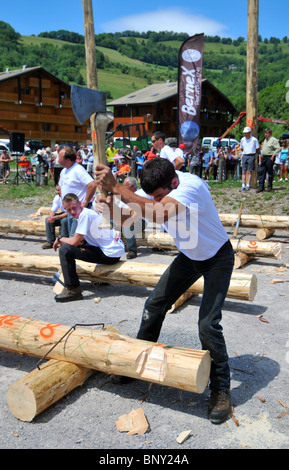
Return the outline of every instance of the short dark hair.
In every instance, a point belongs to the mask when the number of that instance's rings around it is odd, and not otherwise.
[[[71,147],[67,146],[64,146],[60,149],[63,150],[64,150],[64,159],[67,160],[71,160],[73,162],[77,161],[76,160],[76,152]]]
[[[68,203],[72,201],[80,202],[79,201],[79,199],[77,195],[73,193],[67,193],[63,198],[63,200],[61,200],[65,203]]]
[[[264,132],[268,132],[268,133],[272,134],[272,130],[270,128],[266,128]]]
[[[142,189],[148,194],[151,194],[159,188],[163,189],[167,188],[171,189],[172,180],[177,176],[175,170],[174,166],[169,160],[159,157],[155,157],[155,158],[146,162],[142,169],[140,176],[140,181]]]
[[[163,132],[159,131],[157,131],[153,133],[152,137],[155,137],[156,139],[157,140],[161,138],[165,143],[166,136]]]

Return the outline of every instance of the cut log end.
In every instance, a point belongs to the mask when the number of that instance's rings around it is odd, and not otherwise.
[[[35,396],[33,391],[24,383],[14,382],[16,383],[11,384],[7,392],[7,403],[10,410],[13,415],[18,419],[26,422],[30,422],[34,419],[37,414],[37,404]]]

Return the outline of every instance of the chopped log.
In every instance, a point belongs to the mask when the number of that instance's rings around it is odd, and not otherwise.
[[[272,236],[275,232],[275,230],[271,228],[261,228],[256,232],[256,236],[259,240],[263,240],[268,238]]]
[[[238,253],[235,253],[234,260],[234,269],[237,269],[241,267],[254,258],[246,254],[241,252]]]
[[[0,349],[15,353],[69,362],[80,366],[114,375],[121,375],[197,393],[202,393],[207,385],[210,373],[211,359],[208,351],[173,347],[162,344],[136,339],[110,330],[79,327],[71,327],[59,324],[11,315],[2,315],[0,319]]]
[[[97,265],[77,260],[77,273],[82,281],[99,282],[107,282],[115,284],[132,285],[139,285],[149,287],[155,287],[159,279],[167,267],[165,264],[141,263],[123,261],[110,266],[108,265]],[[60,262],[58,256],[52,255],[40,255],[28,253],[0,250],[0,270],[7,271],[27,273],[37,275],[52,276],[61,269]],[[241,273],[233,273],[231,279],[229,288],[226,296],[230,298],[253,301],[257,291],[257,279],[255,275]],[[188,289],[189,292],[201,294],[205,285],[202,277]]]
[[[9,409],[16,418],[22,421],[26,421],[30,422],[38,415],[50,406],[55,403],[75,388],[82,385],[92,374],[93,370],[70,363],[64,361],[50,360],[42,366],[40,370],[37,368],[14,383],[9,386],[6,397]]]
[[[272,228],[280,230],[289,230],[289,216],[269,215],[262,215],[242,214],[240,220],[240,227],[259,228]],[[238,218],[238,214],[228,214],[221,213],[219,216],[223,226],[235,226]]]

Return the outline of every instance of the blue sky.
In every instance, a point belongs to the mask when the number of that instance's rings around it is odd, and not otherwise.
[[[108,0],[103,2],[92,0],[93,8],[95,33],[122,31],[126,30],[147,31],[168,31],[185,32],[191,35],[202,33],[224,37],[228,36],[234,39],[240,36],[247,37],[247,0],[234,1],[230,0],[202,0],[198,1],[168,0],[155,1],[151,0],[140,1],[134,0]],[[41,32],[63,29],[84,34],[82,0],[51,0],[43,2],[38,0],[10,0],[2,5],[0,20],[8,23],[18,32],[23,35],[37,35]],[[259,0],[259,34],[264,38],[289,36],[288,19],[288,1],[282,0]]]

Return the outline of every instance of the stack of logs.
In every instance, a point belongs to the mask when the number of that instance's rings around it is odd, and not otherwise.
[[[120,333],[113,327],[104,325],[98,329],[79,327],[73,327],[10,315],[0,316],[0,349],[10,352],[39,357],[44,358],[49,360],[10,386],[7,393],[7,400],[9,408],[15,417],[23,421],[31,421],[40,413],[75,388],[83,384],[96,369],[112,375],[122,375],[167,386],[198,393],[202,393],[207,385],[209,378],[211,363],[209,351],[173,347],[132,338]]]

